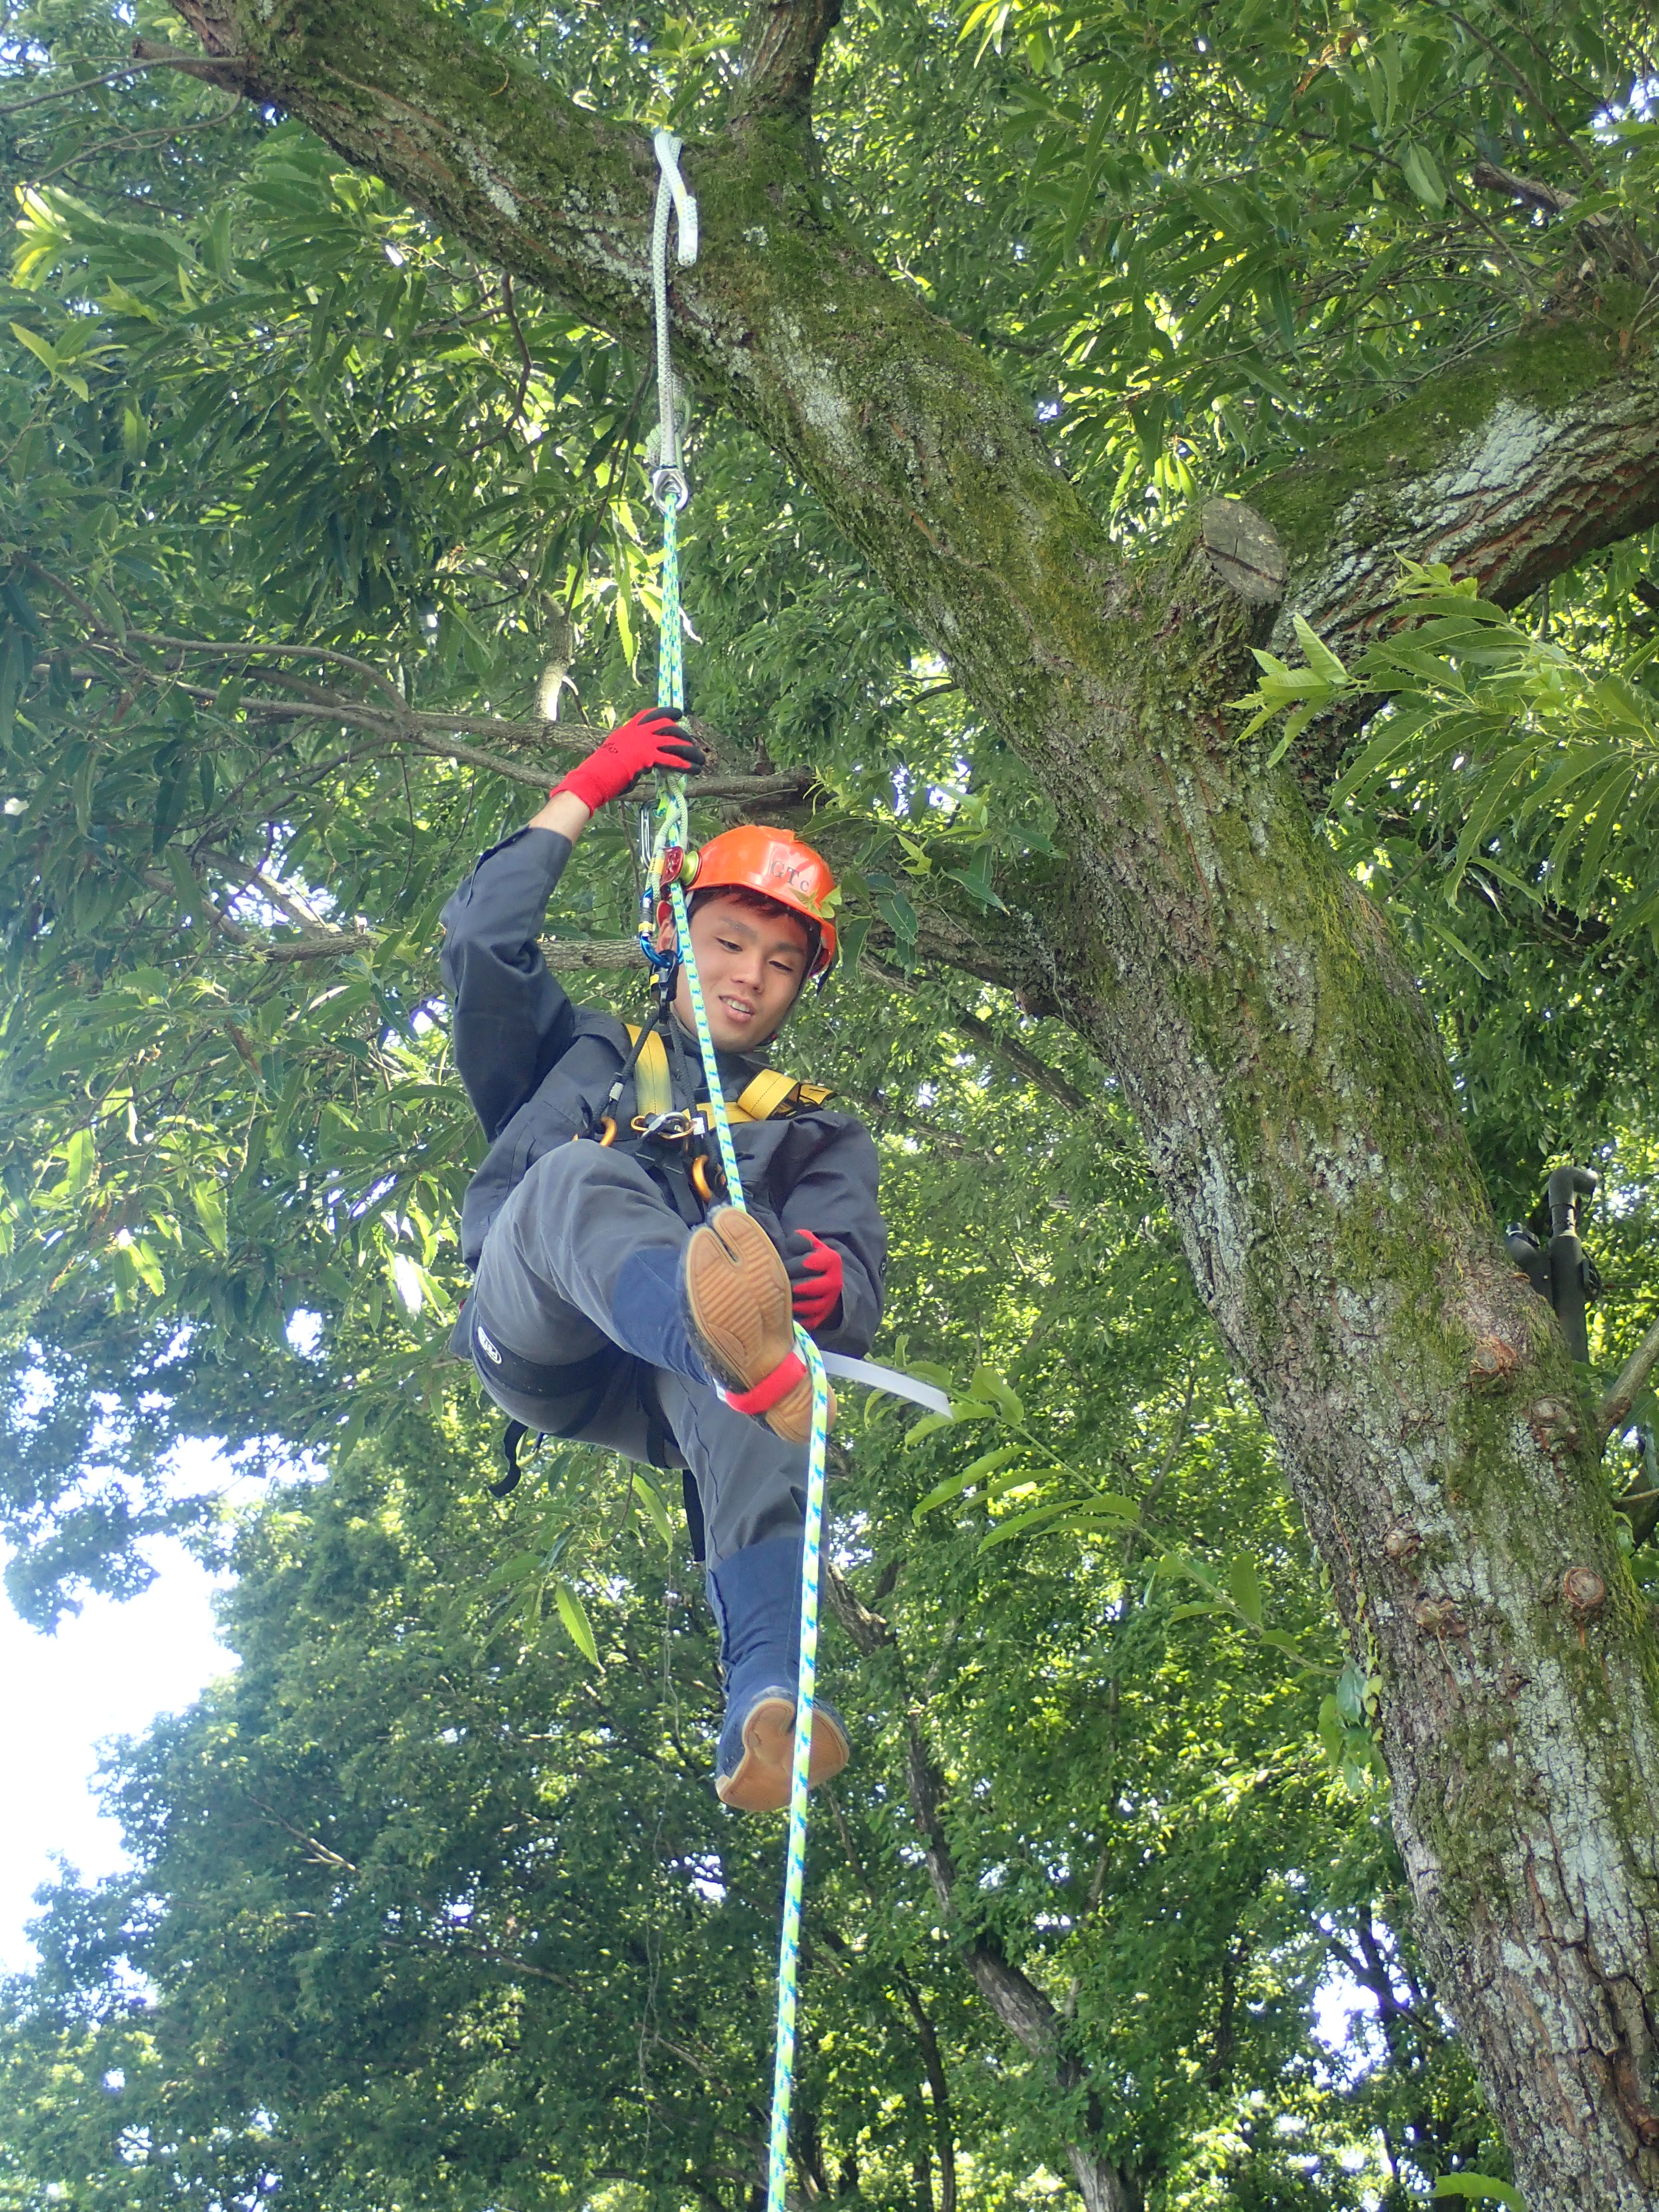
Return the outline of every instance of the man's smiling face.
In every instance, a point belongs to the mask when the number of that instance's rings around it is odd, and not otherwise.
[[[712,896],[699,903],[690,919],[690,934],[711,1034],[718,1049],[745,1052],[757,1050],[770,1038],[789,1013],[805,975],[811,948],[806,924],[781,907],[762,907],[730,896]],[[683,967],[677,980],[675,1011],[685,1030],[695,1029],[687,973]],[[659,942],[672,943],[671,924]]]

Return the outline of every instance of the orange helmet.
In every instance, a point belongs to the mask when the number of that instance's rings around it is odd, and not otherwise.
[[[698,852],[693,868],[690,854],[681,878],[694,892],[741,889],[755,892],[802,916],[817,940],[808,971],[809,980],[821,981],[834,963],[838,936],[834,918],[836,882],[823,856],[785,828],[745,824],[720,833]]]

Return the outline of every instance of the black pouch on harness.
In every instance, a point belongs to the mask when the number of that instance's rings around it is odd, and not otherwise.
[[[623,1364],[635,1367],[636,1389],[647,1418],[647,1462],[661,1471],[683,1466],[659,1402],[652,1370],[618,1350],[607,1348],[577,1361],[556,1364],[529,1360],[500,1344],[483,1325],[469,1299],[464,1320],[473,1364],[488,1390],[492,1377],[516,1398],[548,1401],[550,1416],[556,1405],[559,1417],[533,1425],[515,1416],[509,1419],[501,1441],[506,1474],[488,1487],[491,1495],[503,1499],[515,1490],[522,1476],[518,1454],[526,1436],[576,1438],[593,1419]]]
[[[497,1342],[480,1319],[473,1301],[468,1300],[469,1341],[474,1365],[488,1390],[492,1378],[517,1397],[545,1400],[559,1406],[560,1418],[537,1431],[539,1436],[574,1437],[592,1419],[614,1375],[618,1353],[606,1349],[574,1362],[552,1365],[527,1359]],[[492,1495],[502,1498],[513,1493],[521,1476],[517,1453],[531,1426],[516,1417],[510,1419],[501,1439],[506,1474],[489,1487]],[[578,1401],[573,1408],[568,1403],[574,1396]]]

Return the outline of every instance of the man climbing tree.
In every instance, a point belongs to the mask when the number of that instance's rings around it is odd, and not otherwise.
[[[1640,790],[1554,812],[1541,847],[1487,838],[1503,789],[1447,823],[1374,815],[1346,856],[1315,826],[1376,690],[1345,671],[1397,619],[1400,556],[1443,564],[1484,594],[1483,621],[1610,548],[1607,621],[1652,588],[1636,537],[1658,517],[1650,25],[1638,11],[1458,8],[1124,11],[1103,0],[963,9],[947,60],[883,16],[841,33],[859,82],[836,79],[834,0],[755,6],[741,40],[665,21],[652,57],[628,18],[590,80],[565,77],[562,17],[540,65],[516,16],[391,0],[349,9],[185,0],[198,49],[148,43],[138,59],[240,95],[247,128],[305,126],[497,273],[489,312],[502,335],[493,415],[456,410],[451,446],[515,453],[514,497],[538,500],[549,440],[511,445],[535,363],[518,351],[524,301],[640,342],[646,331],[655,179],[648,131],[634,118],[672,118],[702,207],[703,249],[676,288],[676,337],[702,399],[779,458],[778,503],[821,579],[872,575],[906,626],[895,716],[941,686],[965,705],[975,793],[982,769],[1018,759],[1042,833],[1010,836],[989,876],[921,845],[880,887],[875,945],[905,971],[933,957],[1068,1020],[1133,1107],[1193,1281],[1270,1429],[1329,1582],[1360,1689],[1349,1723],[1387,1759],[1395,1831],[1440,2000],[1462,2030],[1529,2202],[1635,2211],[1659,2186],[1659,1660],[1601,1467],[1603,1409],[1587,1403],[1547,1311],[1514,1273],[1419,986],[1473,843],[1489,865],[1483,896],[1516,930],[1571,937],[1556,828],[1601,855]],[[214,622],[129,621],[143,547],[124,538],[125,607],[93,550],[125,526],[98,488],[30,465],[42,452],[155,473],[149,415],[100,412],[83,349],[153,347],[167,361],[159,416],[198,374],[166,319],[229,264],[216,225],[180,247],[82,220],[42,192],[26,210],[26,270],[63,270],[17,343],[64,409],[92,410],[49,447],[20,424],[14,467],[44,501],[11,580],[8,693],[68,734],[17,802],[53,825],[19,862],[33,957],[62,957],[90,872],[95,897],[167,901],[205,945],[268,957],[237,900],[271,898],[291,934],[269,958],[350,965],[387,888],[325,916],[283,876],[311,762],[252,824],[228,817],[196,726],[149,727],[121,780],[136,699],[212,719],[239,777],[289,721],[331,715],[343,757],[462,763],[505,783],[533,780],[512,748],[560,741],[447,701],[432,714],[350,635],[307,664],[307,690],[249,688],[249,666],[316,642],[310,572],[269,621],[277,585],[213,608]],[[261,487],[283,498],[333,561],[345,599],[378,615],[391,545],[408,513],[407,479],[383,459],[404,420],[390,374],[360,498],[313,499],[284,453]],[[325,413],[325,369],[365,408],[384,333],[423,329],[404,240],[372,243],[375,282],[355,333],[331,328],[334,260],[306,278],[307,406]],[[1080,2085],[1062,1988],[1045,2010],[974,1950],[976,1985],[1080,2115],[1071,2130],[1080,2183],[1092,2206],[1134,2202],[1134,2186],[1090,2145],[1111,2095]],[[122,1127],[51,1121],[52,1181],[106,1276],[160,1299],[144,1215],[93,1182]],[[270,1041],[213,1002],[213,1039],[279,1127],[298,1083]],[[1315,657],[1287,676],[1325,711],[1246,734],[1257,649]],[[422,575],[435,631],[456,651],[453,578],[471,493],[440,514]],[[286,1219],[348,1211],[324,1161],[284,1162]],[[1372,895],[1387,844],[1412,837],[1409,947]],[[1531,694],[1484,726],[1476,763],[1503,758]],[[1595,926],[1615,937],[1652,888],[1631,875]],[[906,836],[954,751],[907,778]],[[869,768],[862,725],[824,764],[838,783]],[[292,440],[299,409],[264,392],[258,424]],[[957,1894],[944,1827],[926,1832],[943,1899]],[[531,590],[481,550],[478,592]],[[229,407],[253,372],[227,367],[202,404]],[[1545,631],[1524,641],[1528,675],[1560,667]],[[225,1236],[210,1178],[198,1204],[203,1238]],[[357,882],[363,838],[319,870]],[[204,1261],[228,1332],[246,1320]],[[100,700],[96,744],[73,725],[82,696]],[[266,205],[315,181],[268,176]],[[599,435],[626,441],[626,390]],[[1566,994],[1532,1022],[1559,1036]]]
[[[887,1240],[878,1206],[876,1147],[857,1117],[826,1109],[823,1093],[781,1079],[750,1057],[774,1037],[809,979],[823,981],[836,956],[831,878],[820,857],[788,832],[739,828],[712,841],[696,860],[690,932],[724,1094],[732,1100],[748,1210],[712,1203],[718,1184],[685,966],[664,904],[657,1015],[632,1039],[615,1017],[575,1006],[548,970],[535,935],[573,848],[594,814],[648,771],[696,773],[703,757],[669,710],[641,712],[566,776],[526,827],[486,854],[445,909],[444,971],[453,998],[455,1057],[491,1146],[463,1210],[462,1256],[477,1273],[455,1340],[496,1401],[524,1429],[604,1444],[636,1459],[687,1468],[686,1501],[720,1632],[728,1703],[715,1764],[721,1801],[746,1811],[775,1810],[787,1802],[793,1748],[810,1379],[792,1339],[796,1320],[823,1345],[858,1354],[868,1350],[879,1319]],[[817,1706],[809,1771],[814,1787],[846,1765],[847,1732],[834,1708]]]

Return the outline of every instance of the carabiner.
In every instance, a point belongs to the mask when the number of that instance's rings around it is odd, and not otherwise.
[[[631,1127],[635,1133],[645,1139],[678,1144],[685,1142],[694,1133],[696,1125],[691,1114],[684,1109],[675,1109],[648,1115],[638,1115],[632,1118]]]
[[[727,1194],[725,1176],[706,1154],[699,1153],[691,1159],[690,1173],[693,1190],[704,1204],[711,1206]]]

